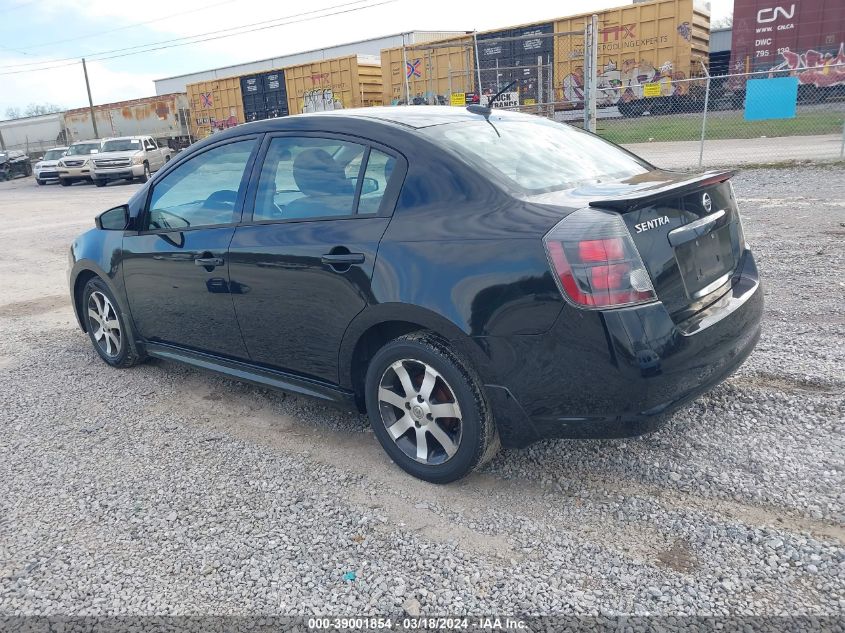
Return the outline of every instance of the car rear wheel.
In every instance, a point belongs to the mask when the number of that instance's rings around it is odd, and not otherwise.
[[[449,483],[465,476],[493,457],[499,448],[499,439],[480,382],[469,364],[445,344],[443,340],[429,333],[413,333],[390,342],[377,353],[369,364],[365,383],[367,409],[374,432],[385,450],[397,465],[413,476],[434,483]]]
[[[142,359],[135,349],[132,339],[132,333],[127,321],[123,316],[113,295],[105,283],[100,279],[95,277],[88,281],[84,288],[81,305],[82,309],[82,317],[86,320],[87,332],[95,350],[106,363],[114,367],[125,368],[137,364]]]

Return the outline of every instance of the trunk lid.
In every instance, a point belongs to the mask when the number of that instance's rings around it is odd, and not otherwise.
[[[745,245],[735,196],[729,180],[734,173],[722,171],[695,176],[672,174],[672,178],[654,182],[655,172],[633,178],[625,184],[632,185],[633,189],[619,191],[614,195],[592,198],[589,206],[613,210],[621,213],[651,278],[657,295],[676,321],[681,321],[709,305],[730,288],[732,276],[738,265]]]
[[[536,195],[527,199],[549,210],[565,208],[576,209],[588,206],[620,213],[649,274],[658,298],[665,305],[676,322],[680,322],[710,305],[730,288],[732,275],[739,265],[744,246],[744,238],[734,193],[729,180],[734,174],[730,171],[713,171],[698,175],[658,170],[654,170],[623,180],[583,184],[573,189]]]

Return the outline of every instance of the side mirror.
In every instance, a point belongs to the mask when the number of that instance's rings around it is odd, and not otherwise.
[[[364,177],[362,184],[361,195],[370,194],[379,191],[379,185],[378,181],[374,178]]]
[[[120,231],[125,230],[129,222],[129,209],[127,205],[121,205],[121,206],[110,209],[102,213],[95,218],[95,224],[98,229],[103,230],[111,230]]]

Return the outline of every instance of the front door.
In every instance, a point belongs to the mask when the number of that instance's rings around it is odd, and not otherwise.
[[[138,333],[146,340],[173,344],[238,358],[248,358],[234,312],[228,268],[227,251],[241,213],[248,175],[258,144],[255,136],[214,146],[182,163],[154,184],[142,220],[142,231],[124,238],[124,280],[132,317]]]
[[[347,325],[366,306],[371,294],[370,283],[380,239],[387,227],[397,197],[405,160],[386,148],[377,148],[339,138],[300,135],[272,137],[265,141],[264,158],[252,207],[244,207],[244,224],[237,228],[229,250],[231,283],[242,291],[231,296],[251,360],[333,383],[338,381],[338,350]]]

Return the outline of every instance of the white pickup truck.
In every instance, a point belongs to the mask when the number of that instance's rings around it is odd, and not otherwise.
[[[111,180],[130,180],[137,179],[141,182],[146,182],[152,173],[158,170],[171,158],[172,150],[167,146],[160,147],[151,136],[131,136],[127,137],[111,138],[104,142],[101,150],[92,160],[91,178],[98,187],[104,186]]]

